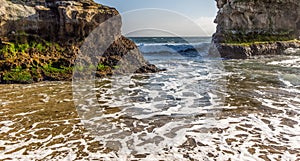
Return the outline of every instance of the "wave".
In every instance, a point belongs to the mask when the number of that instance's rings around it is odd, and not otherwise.
[[[201,54],[201,55],[207,53],[210,45],[210,43],[194,43],[190,44],[186,43],[177,44],[173,43],[160,43],[146,44],[141,43],[137,44],[138,47],[143,54],[163,54],[165,53],[182,54],[180,55],[184,54],[184,55],[193,53],[198,55]]]

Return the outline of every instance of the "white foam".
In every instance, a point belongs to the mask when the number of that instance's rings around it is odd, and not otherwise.
[[[259,156],[267,154],[268,159],[277,160],[280,156],[282,160],[298,160],[297,152],[292,154],[289,150],[299,152],[300,136],[300,125],[299,121],[300,109],[300,91],[291,80],[291,75],[278,74],[278,78],[287,85],[265,84],[256,81],[251,82],[251,87],[237,86],[242,91],[227,91],[225,86],[236,85],[245,85],[249,78],[245,76],[239,77],[241,82],[228,82],[222,78],[240,76],[239,73],[232,73],[215,69],[214,65],[219,63],[200,64],[185,60],[174,64],[162,61],[159,65],[168,68],[168,71],[154,74],[149,74],[147,79],[133,79],[131,75],[126,78],[119,77],[105,78],[113,83],[105,84],[113,88],[97,88],[86,85],[73,92],[83,92],[82,99],[76,99],[79,113],[84,121],[80,123],[73,123],[80,119],[60,120],[34,123],[29,129],[17,126],[21,123],[19,119],[0,121],[0,133],[9,137],[0,139],[0,146],[6,149],[0,152],[0,159],[11,158],[18,160],[77,160],[78,145],[83,146],[83,151],[88,154],[81,159],[112,160],[132,160],[137,159],[133,154],[149,154],[146,158],[137,160],[190,160],[186,155],[196,160],[263,160]],[[69,124],[72,128],[71,132],[54,136],[50,135],[44,139],[37,139],[37,132],[41,130],[51,130],[50,127],[38,127],[42,123],[56,127]],[[89,144],[95,141],[99,141],[105,147],[120,149],[107,153],[102,149],[95,152],[89,151]],[[38,149],[29,151],[27,155],[23,155],[25,148],[7,155],[6,153],[15,149],[28,146],[32,143],[40,143],[44,143]],[[239,92],[247,95],[242,98],[249,99],[237,105],[223,106],[228,102],[236,105]],[[29,111],[16,113],[14,116],[18,118],[25,116],[34,116],[36,111]],[[90,137],[89,131],[82,130],[82,123],[87,124],[86,128],[92,132],[96,132],[94,137]],[[63,138],[63,142],[48,146],[45,146],[55,139]],[[10,109],[3,108],[1,116],[9,115]],[[58,87],[53,86],[52,90],[68,92],[58,85]],[[54,98],[50,93],[38,96],[44,98]],[[222,102],[220,94],[224,94],[227,102]],[[248,148],[254,148],[255,153],[251,154]],[[53,152],[58,152],[56,157],[51,158]],[[6,135],[13,127],[15,132]],[[101,95],[95,100],[94,93]],[[65,98],[59,98],[58,102],[63,102]],[[33,89],[43,85],[33,85]],[[250,105],[251,101],[255,101],[256,105]],[[14,138],[14,142],[6,138]],[[28,140],[24,135],[30,136]],[[20,101],[26,98],[20,97]],[[77,138],[70,141],[69,138]],[[186,143],[189,138],[190,143]]]
[[[268,65],[278,65],[288,67],[300,68],[300,58],[298,57],[291,57],[291,59],[284,60],[278,61],[273,61],[266,64]]]
[[[298,52],[300,52],[300,48],[289,48],[287,49],[283,52],[290,54],[294,54]]]

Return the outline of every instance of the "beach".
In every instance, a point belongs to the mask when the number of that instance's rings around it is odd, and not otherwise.
[[[300,106],[299,54],[290,51],[291,54],[243,60],[223,60],[217,57],[208,57],[210,38],[157,38],[132,38],[137,44],[147,61],[167,70],[163,72],[143,74],[131,73],[103,78],[97,78],[95,87],[86,87],[84,102],[80,102],[74,97],[83,86],[77,87],[68,82],[43,82],[26,85],[1,85],[0,136],[0,159],[27,160],[78,160],[82,159],[127,160],[133,159],[144,160],[235,160],[239,159],[272,160],[299,160],[300,149],[298,145],[300,140],[299,122]],[[160,47],[158,51],[150,50],[153,46]]]

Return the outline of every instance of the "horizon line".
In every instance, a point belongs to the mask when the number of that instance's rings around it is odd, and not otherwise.
[[[171,38],[178,37],[193,38],[193,37],[197,38],[201,37],[202,38],[212,38],[212,36],[204,36],[206,35],[200,36],[196,36],[198,35],[193,36],[189,35],[185,36],[175,36],[161,35],[155,35],[151,36],[149,35],[135,36],[131,36],[127,35],[129,36],[123,35],[126,37],[136,38],[141,37],[150,37],[148,38],[155,37],[167,37]]]

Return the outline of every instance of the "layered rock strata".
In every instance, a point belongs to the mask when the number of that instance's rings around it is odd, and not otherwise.
[[[291,48],[300,48],[299,36],[300,36],[300,0],[216,0],[219,11],[215,21],[217,24],[217,31],[213,36],[213,40],[222,58],[248,58],[255,55],[278,54],[283,54],[286,49]]]

